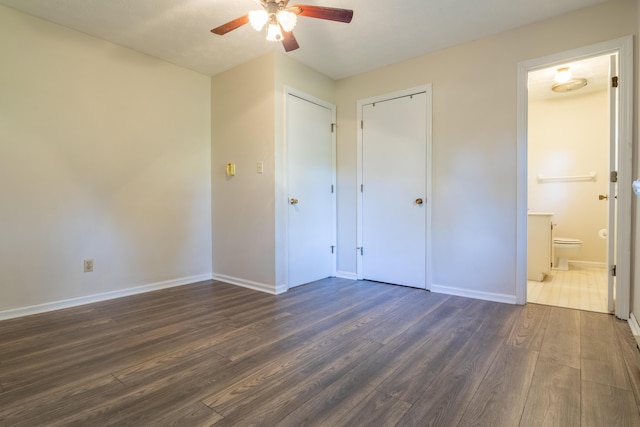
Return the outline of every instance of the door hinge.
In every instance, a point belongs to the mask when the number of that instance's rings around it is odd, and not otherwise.
[[[616,183],[618,180],[618,172],[616,171],[611,171],[610,174],[610,182],[612,183]]]
[[[363,184],[361,184],[360,188],[361,194],[363,191]]]
[[[612,79],[612,86],[613,88],[617,88],[619,85],[619,81],[618,76],[613,76]]]
[[[334,130],[336,125],[335,123],[331,123],[331,133],[334,133]]]
[[[334,254],[335,246],[333,245],[329,247],[331,247],[331,253]]]
[[[361,120],[360,126],[361,124],[361,129],[363,129],[363,120]]]
[[[360,251],[360,254],[362,257],[363,253],[363,247],[357,247],[356,250]]]
[[[334,186],[332,183],[331,188],[331,192],[333,195],[334,191]]]
[[[617,269],[616,270],[616,265],[612,265],[610,270],[611,276],[616,277],[616,273]]]

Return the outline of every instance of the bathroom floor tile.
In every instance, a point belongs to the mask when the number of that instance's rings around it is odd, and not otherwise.
[[[527,281],[527,302],[584,310],[597,312],[608,313],[607,294],[607,271],[605,267],[598,267],[570,264],[570,271],[552,270],[543,282]]]

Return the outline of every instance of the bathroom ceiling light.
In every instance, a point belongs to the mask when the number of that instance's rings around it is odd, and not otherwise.
[[[557,83],[565,83],[571,80],[572,78],[572,74],[568,67],[563,67],[557,69],[554,79]]]
[[[583,78],[575,78],[563,83],[558,83],[552,86],[552,91],[559,93],[563,93],[577,90],[582,88],[587,85],[587,80]]]

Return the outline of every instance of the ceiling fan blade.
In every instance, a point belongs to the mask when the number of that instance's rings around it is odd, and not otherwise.
[[[299,48],[299,45],[295,37],[292,32],[287,32],[281,29],[283,37],[282,42],[284,48],[286,52],[289,52]]]
[[[353,15],[353,10],[316,6],[297,4],[293,4],[288,10],[300,16],[322,19],[347,23],[351,22]]]
[[[212,33],[220,35],[223,35],[248,23],[249,22],[249,18],[248,14],[237,18],[222,25],[211,30]]]

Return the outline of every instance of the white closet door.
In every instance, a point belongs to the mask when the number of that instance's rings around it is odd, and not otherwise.
[[[333,184],[334,180],[332,123],[333,113],[331,109],[290,94],[287,99],[287,146],[288,188],[288,285],[292,287],[328,277],[334,275],[335,228],[334,224],[335,216]]]
[[[363,106],[362,153],[362,275],[364,279],[422,288],[426,287],[426,205],[426,201],[427,113],[426,93],[420,93]]]

